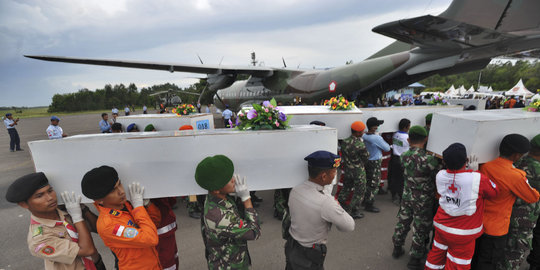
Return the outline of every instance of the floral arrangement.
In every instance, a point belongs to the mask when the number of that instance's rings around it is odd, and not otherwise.
[[[187,115],[195,112],[195,108],[193,105],[189,104],[181,104],[176,107],[172,109],[172,113],[174,113],[180,116],[183,115]]]
[[[324,106],[329,105],[331,110],[350,110],[355,107],[355,106],[354,102],[350,102],[345,98],[340,95],[336,97],[332,97],[330,100],[325,100],[323,104]]]
[[[260,130],[283,129],[287,128],[290,117],[287,117],[284,113],[280,112],[277,106],[275,99],[271,99],[273,100],[263,102],[262,105],[258,104],[252,104],[253,108],[248,111],[242,110],[238,115],[235,125],[238,130]],[[232,121],[231,123],[230,123],[233,128]]]
[[[430,100],[428,104],[431,105],[448,105],[448,101],[441,96],[440,94],[435,94],[437,95],[433,95],[432,99]]]
[[[526,108],[527,111],[536,112],[540,112],[540,99],[538,99],[531,101],[531,103]]]

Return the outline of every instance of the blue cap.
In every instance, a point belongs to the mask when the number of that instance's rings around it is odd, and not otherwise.
[[[308,161],[308,165],[312,167],[325,168],[337,168],[340,166],[341,160],[340,156],[339,156],[327,151],[320,150],[312,153],[306,157],[305,156],[304,160]]]
[[[137,124],[133,123],[129,125],[128,126],[126,129],[127,132],[129,132],[133,130],[135,127],[136,129],[136,125]]]
[[[12,113],[6,113],[5,116],[7,117],[12,115]]]
[[[56,116],[52,116],[50,120],[53,121],[53,120],[60,121],[60,119]]]

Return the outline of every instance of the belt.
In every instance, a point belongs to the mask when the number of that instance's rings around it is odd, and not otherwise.
[[[176,221],[173,222],[165,226],[158,229],[157,230],[157,234],[160,235],[164,234],[176,228],[177,226]]]

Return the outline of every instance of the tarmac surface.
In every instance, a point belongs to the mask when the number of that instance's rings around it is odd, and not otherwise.
[[[48,118],[40,118],[22,119],[17,127],[21,140],[21,146],[25,151],[9,152],[9,136],[7,131],[0,132],[0,225],[1,230],[0,253],[0,270],[9,269],[43,269],[43,260],[30,255],[26,241],[28,230],[30,214],[27,210],[5,201],[5,195],[8,185],[17,178],[35,171],[27,142],[47,139],[45,131],[50,122]],[[365,213],[365,217],[356,221],[355,231],[347,233],[342,233],[333,228],[329,236],[327,256],[324,269],[407,269],[408,253],[396,260],[391,257],[393,246],[391,240],[397,218],[398,207],[391,202],[390,195],[377,195],[375,205],[382,211],[378,213]],[[261,226],[262,234],[259,240],[248,242],[252,263],[252,269],[285,269],[284,241],[281,237],[281,222],[273,217],[273,191],[260,191],[256,194],[265,200],[257,210],[263,222]],[[200,229],[200,221],[189,217],[184,200],[179,200],[178,206],[174,211],[177,217],[178,230],[176,236],[179,253],[179,269],[207,269]],[[101,119],[100,115],[90,115],[61,116],[60,125],[68,135],[99,133],[98,123]],[[92,234],[94,241],[108,269],[114,269],[114,258],[97,234]],[[215,114],[215,122],[217,126],[222,123],[220,115]],[[408,252],[410,245],[410,232],[404,249]],[[527,268],[523,264],[521,269]]]

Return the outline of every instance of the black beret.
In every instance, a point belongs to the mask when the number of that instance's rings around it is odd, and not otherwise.
[[[340,165],[341,160],[340,156],[334,154],[330,152],[320,150],[322,151],[317,151],[312,153],[306,157],[305,156],[304,160],[308,161],[308,165],[312,167],[325,168],[338,168]]]
[[[451,144],[448,148],[443,151],[443,159],[448,169],[452,170],[456,170],[460,169],[464,166],[467,161],[467,156],[466,149],[464,145],[460,143],[453,143],[455,144]]]
[[[26,201],[39,189],[44,187],[49,184],[48,180],[43,172],[39,172],[37,173],[32,173],[19,178],[12,183],[8,188],[6,195],[6,200],[10,202],[15,203]]]
[[[321,121],[316,120],[311,122],[308,124],[313,125],[326,126],[326,125],[325,123]]]
[[[517,153],[522,154],[526,153],[530,150],[531,146],[529,141],[525,136],[518,134],[509,134],[504,137],[500,144],[499,148],[499,152],[502,153],[506,153],[510,154]]]
[[[118,172],[113,168],[105,165],[100,167],[92,169],[84,175],[81,184],[82,193],[87,197],[94,200],[106,197],[114,188],[118,180]]]

